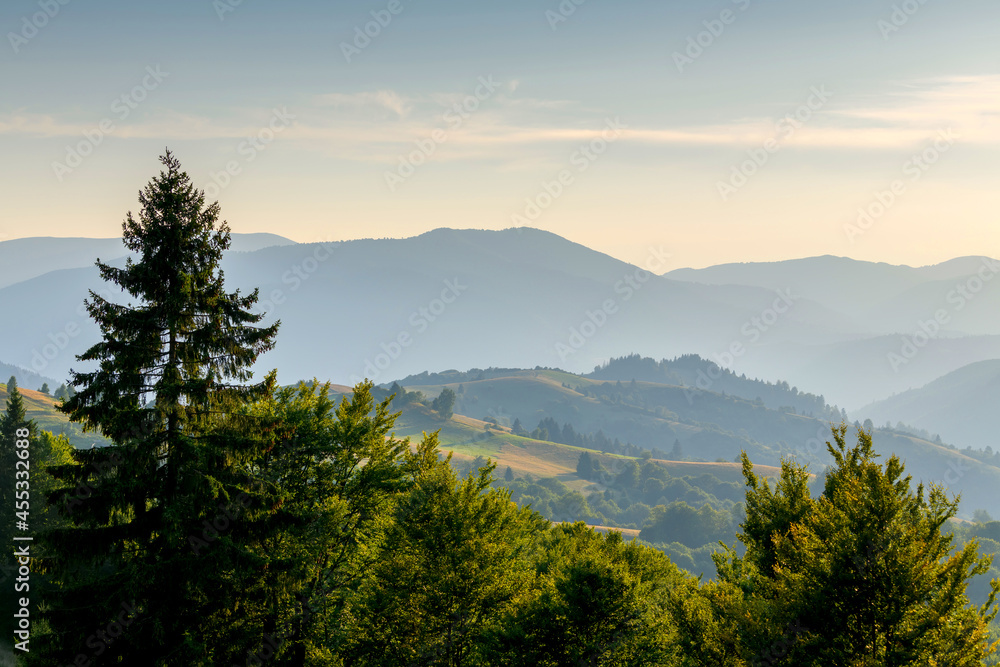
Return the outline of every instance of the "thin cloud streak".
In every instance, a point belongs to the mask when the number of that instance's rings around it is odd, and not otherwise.
[[[296,141],[306,149],[323,151],[351,161],[382,162],[412,148],[415,142],[440,129],[449,133],[446,145],[436,160],[511,159],[526,147],[587,142],[600,138],[607,118],[588,111],[589,120],[573,115],[573,127],[559,126],[543,120],[515,122],[512,117],[525,110],[541,115],[557,113],[564,118],[573,103],[563,100],[514,99],[499,93],[493,106],[474,112],[458,128],[448,124],[440,103],[462,99],[462,94],[439,94],[419,100],[388,90],[347,94],[331,93],[315,97],[309,107],[289,109],[298,116],[295,124],[283,134],[283,140]],[[1000,143],[1000,76],[964,76],[915,82],[874,102],[823,109],[781,144],[802,149],[852,149],[875,150],[902,149],[922,144],[942,129],[951,128],[965,140],[987,145]],[[776,135],[779,118],[744,119],[726,124],[658,128],[633,126],[623,117],[626,127],[620,141],[636,144],[743,148],[759,144]],[[205,116],[160,111],[115,129],[114,136],[126,139],[238,140],[256,134],[263,126],[245,117],[239,124]],[[0,134],[52,138],[81,136],[100,122],[80,123],[45,114],[21,111],[0,116]],[[369,112],[359,118],[357,112],[376,109],[391,112],[395,117],[376,118]],[[260,118],[266,121],[268,110],[261,110]]]

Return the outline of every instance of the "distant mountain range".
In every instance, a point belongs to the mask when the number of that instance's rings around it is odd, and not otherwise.
[[[62,269],[91,268],[98,257],[105,262],[126,256],[130,252],[124,246],[121,238],[94,239],[81,238],[36,237],[10,240],[0,243],[0,288]],[[232,234],[231,252],[249,252],[272,246],[291,245],[296,242],[277,235],[265,233]]]
[[[274,235],[234,235],[234,248],[222,262],[230,289],[261,289],[261,308],[282,322],[276,349],[261,359],[259,370],[278,368],[282,383],[315,376],[347,384],[366,376],[383,383],[430,369],[542,366],[586,374],[609,359],[637,352],[651,358],[672,358],[693,352],[747,377],[787,382],[848,411],[925,384],[969,364],[1000,357],[1000,293],[993,280],[994,261],[967,257],[920,269],[824,257],[765,264],[730,265],[656,275],[550,233],[532,229],[493,231],[440,229],[413,238],[298,244]],[[0,328],[0,360],[33,370],[44,377],[64,379],[78,354],[100,337],[81,306],[88,289],[106,290],[109,296],[126,301],[101,281],[91,262],[99,254],[104,261],[123,261],[124,251],[117,239],[36,239],[0,242],[0,312],[18,325]]]
[[[679,269],[665,274],[668,278],[709,285],[737,285],[779,289],[791,287],[804,298],[821,304],[847,318],[858,331],[885,334],[914,333],[920,330],[920,324],[934,319],[936,311],[944,310],[948,320],[940,325],[941,333],[953,336],[998,334],[1000,330],[1000,281],[994,287],[993,280],[1000,271],[1000,261],[985,257],[962,257],[936,265],[917,268],[859,261],[842,257],[824,256],[783,262],[728,264],[701,269]]]
[[[989,360],[968,365],[920,388],[904,392],[862,408],[856,414],[859,419],[870,418],[876,424],[901,422],[940,435],[945,441],[979,449],[989,448],[1000,452],[1000,434],[993,420],[993,412],[1000,402],[1000,360]]]

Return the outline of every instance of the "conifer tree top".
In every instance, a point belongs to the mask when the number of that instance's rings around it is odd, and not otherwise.
[[[8,397],[6,403],[6,410],[4,415],[0,416],[0,419],[5,427],[10,427],[11,433],[15,427],[25,423],[26,419],[26,410],[23,399],[16,384],[12,382],[7,385],[8,391]]]
[[[219,202],[206,205],[204,192],[195,188],[176,157],[168,150],[159,158],[164,167],[139,193],[140,209],[135,216],[130,210],[123,223],[123,242],[136,256],[120,268],[97,261],[101,276],[127,293],[134,300],[126,305],[115,304],[91,291],[85,306],[102,331],[103,339],[77,358],[98,363],[98,371],[73,374],[72,384],[82,389],[61,407],[87,429],[98,428],[114,441],[122,441],[138,430],[147,433],[166,427],[173,432],[217,409],[221,400],[248,400],[267,391],[264,385],[238,386],[252,377],[250,368],[260,354],[272,349],[278,325],[254,327],[264,316],[250,312],[258,297],[257,290],[246,296],[224,290],[224,275],[218,265],[230,243],[230,229],[225,221],[219,222]]]

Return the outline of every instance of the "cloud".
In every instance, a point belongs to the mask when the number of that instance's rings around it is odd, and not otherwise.
[[[0,134],[19,135],[38,137],[57,137],[75,135],[91,128],[82,125],[61,121],[48,114],[38,114],[20,111],[0,116]]]
[[[304,149],[319,150],[342,159],[375,162],[391,161],[438,129],[448,134],[434,160],[496,159],[502,161],[523,159],[529,149],[547,150],[553,144],[578,144],[598,137],[611,114],[584,108],[574,101],[510,97],[517,81],[510,81],[457,126],[448,121],[448,109],[468,94],[440,93],[411,98],[389,90],[325,94],[312,99],[309,104],[289,109],[298,116],[295,125],[283,133],[283,140],[299,141]],[[891,150],[919,147],[941,130],[951,128],[967,143],[1000,144],[1000,76],[957,76],[897,84],[895,89],[876,95],[850,97],[837,94],[791,135],[781,139],[782,145],[806,149]],[[236,140],[256,133],[269,118],[270,110],[240,109],[226,116],[182,114],[168,110],[153,110],[141,119],[116,124],[114,135],[121,138],[203,139]],[[622,120],[629,126],[620,139],[635,144],[746,148],[776,136],[776,126],[784,113],[795,112],[795,104],[780,108],[774,117],[745,118],[726,123],[658,127],[633,125],[623,113]],[[0,134],[45,137],[78,137],[97,126],[99,120],[83,123],[70,121],[53,114],[34,114],[22,110],[0,116]],[[385,111],[393,115],[389,123]]]
[[[984,75],[929,79],[901,86],[904,90],[892,92],[871,103],[838,110],[835,114],[844,119],[900,133],[908,130],[953,127],[968,141],[991,143],[1000,142],[1000,75]]]
[[[844,116],[893,124],[923,125],[951,120],[955,122],[979,118],[983,116],[996,116],[1000,111],[1000,75],[985,76],[962,76],[947,78],[937,78],[901,85],[904,90],[888,93],[880,104],[876,101],[870,104],[842,110],[838,113]]]
[[[0,115],[0,135],[20,135],[43,138],[82,139],[86,133],[105,135],[128,139],[217,139],[244,138],[258,133],[262,128],[266,127],[273,111],[266,109],[241,113],[242,118],[223,123],[204,115],[178,113],[170,110],[161,110],[135,122],[122,122],[112,113],[105,118],[86,122],[64,120],[49,114],[40,114],[21,111],[6,115]],[[101,129],[102,123],[111,122],[112,128],[109,133]]]
[[[967,143],[1000,144],[1000,76],[962,76],[922,80],[897,85],[895,90],[866,98],[848,98],[836,95],[789,136],[781,138],[781,145],[818,149],[903,150],[921,145],[942,130],[952,129]],[[774,137],[782,115],[771,118],[742,119],[731,123],[663,129],[651,128],[632,128],[623,138],[651,143],[714,146],[752,146]],[[784,111],[794,113],[794,105]]]
[[[380,90],[375,92],[341,93],[332,93],[321,95],[317,98],[317,103],[322,106],[344,107],[363,110],[373,108],[379,108],[395,112],[399,118],[406,117],[413,108],[413,101],[391,90]]]

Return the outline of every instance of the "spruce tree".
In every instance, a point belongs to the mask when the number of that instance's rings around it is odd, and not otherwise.
[[[681,571],[659,550],[622,539],[621,533],[612,530],[605,537],[579,522],[557,526],[539,536],[542,548],[535,560],[537,578],[533,584],[536,588],[500,626],[494,634],[490,661],[484,664],[511,666],[597,665],[611,667],[646,665],[685,665],[672,617],[664,611],[673,589],[690,586],[695,580]]]
[[[125,615],[129,623],[122,636],[100,647],[102,661],[155,665],[201,665],[223,660],[251,639],[211,632],[220,617],[240,613],[242,593],[261,561],[245,544],[258,537],[269,514],[269,492],[253,474],[262,445],[244,406],[274,393],[274,374],[253,385],[250,368],[259,355],[272,348],[278,325],[256,327],[263,316],[250,312],[259,295],[226,292],[219,263],[231,240],[217,202],[206,206],[204,193],[195,187],[169,150],[160,159],[165,168],[139,194],[141,210],[123,221],[123,242],[137,259],[127,258],[123,269],[97,261],[101,276],[131,297],[127,304],[114,304],[91,291],[85,307],[101,329],[103,339],[77,358],[94,369],[72,373],[71,384],[79,391],[60,407],[86,430],[101,431],[114,445],[75,453],[76,464],[54,471],[67,485],[54,495],[75,525],[46,536],[44,562],[59,586],[50,596],[45,618],[51,629],[31,654],[34,664],[69,664],[87,645],[87,637]],[[210,543],[211,548],[197,551],[190,544],[194,537]]]
[[[3,559],[0,565],[7,566],[11,565],[11,553],[12,537],[15,533],[15,492],[17,490],[16,463],[18,459],[15,442],[19,439],[24,440],[23,435],[18,435],[18,431],[24,429],[28,430],[28,439],[31,443],[36,437],[36,424],[27,418],[23,399],[12,377],[8,384],[8,395],[5,412],[0,417],[0,468],[3,472],[0,476],[0,546],[3,550]],[[29,457],[28,462],[30,474],[30,466],[33,462]]]

